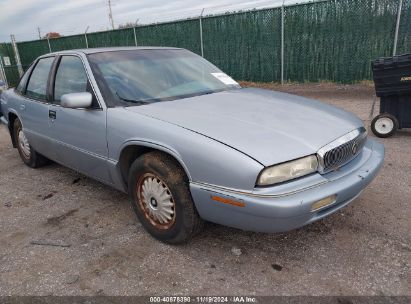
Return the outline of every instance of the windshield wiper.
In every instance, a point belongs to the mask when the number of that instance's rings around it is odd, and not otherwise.
[[[225,91],[227,90],[223,89],[219,89],[217,90],[213,90],[205,91],[194,93],[182,95],[178,96],[178,98],[187,98],[199,96],[212,94]]]
[[[226,89],[219,89],[217,90],[212,90],[194,93],[179,95],[175,96],[163,97],[159,98],[141,99],[142,100],[131,99],[123,97],[116,92],[116,95],[120,100],[131,103],[144,104],[148,104],[154,102],[167,101],[179,99],[188,98],[198,96],[211,94],[226,91]]]
[[[143,100],[131,99],[123,97],[116,92],[116,96],[121,100],[126,102],[135,103],[145,104],[149,103],[153,101],[155,101],[158,99],[149,99]]]

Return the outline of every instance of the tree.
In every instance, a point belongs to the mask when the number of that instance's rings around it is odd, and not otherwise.
[[[46,34],[43,38],[44,39],[51,39],[63,37],[62,36],[60,33],[54,32],[50,32]]]

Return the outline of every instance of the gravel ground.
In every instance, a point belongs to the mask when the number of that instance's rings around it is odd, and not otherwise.
[[[390,139],[380,140],[386,146],[386,161],[380,174],[356,201],[344,209],[323,220],[297,230],[281,234],[251,233],[208,223],[204,232],[189,244],[181,246],[171,246],[160,243],[149,236],[135,218],[126,195],[56,164],[33,170],[23,165],[16,150],[12,149],[6,127],[0,126],[0,295],[230,295],[411,295],[410,264],[411,244],[410,240],[411,156],[411,132],[403,130]],[[339,106],[355,113],[369,125],[369,112],[373,96],[373,88],[366,85],[342,86],[320,84],[312,85],[263,86],[315,98]],[[61,246],[43,245],[51,242]]]

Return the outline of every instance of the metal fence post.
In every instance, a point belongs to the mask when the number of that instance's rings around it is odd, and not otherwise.
[[[14,51],[16,63],[18,71],[20,77],[22,76],[24,72],[22,66],[21,62],[20,57],[14,35],[10,35],[13,49]]]
[[[90,48],[89,47],[87,36],[87,32],[89,28],[89,26],[87,26],[87,27],[84,34],[85,38],[86,46],[86,48]]]
[[[402,6],[403,0],[400,0],[398,9],[396,25],[394,41],[393,52],[393,56],[397,55],[396,54],[397,48],[398,37],[401,16]]]
[[[138,46],[137,41],[136,32],[136,28],[134,25],[133,29],[134,37],[135,46]]]
[[[133,27],[134,38],[135,46],[138,46],[137,38],[136,33],[136,28],[138,24],[139,20],[139,17],[138,20],[137,18]]]
[[[49,38],[47,35],[47,40],[49,51],[50,52],[52,52],[50,43]]]
[[[204,57],[204,53],[203,40],[203,33],[202,22],[202,18],[204,11],[204,7],[201,12],[201,14],[199,18],[200,34],[200,42],[201,52],[201,56]]]
[[[281,83],[283,86],[284,82],[284,12],[284,4],[285,0],[283,0],[282,6],[281,9]]]

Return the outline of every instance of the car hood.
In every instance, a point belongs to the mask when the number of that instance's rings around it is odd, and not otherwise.
[[[126,108],[128,110],[180,126],[218,141],[246,154],[265,166],[271,165],[313,154],[326,144],[347,133],[363,125],[362,121],[354,115],[341,109],[313,100],[289,94],[268,90],[249,88],[235,90],[146,105]]]

